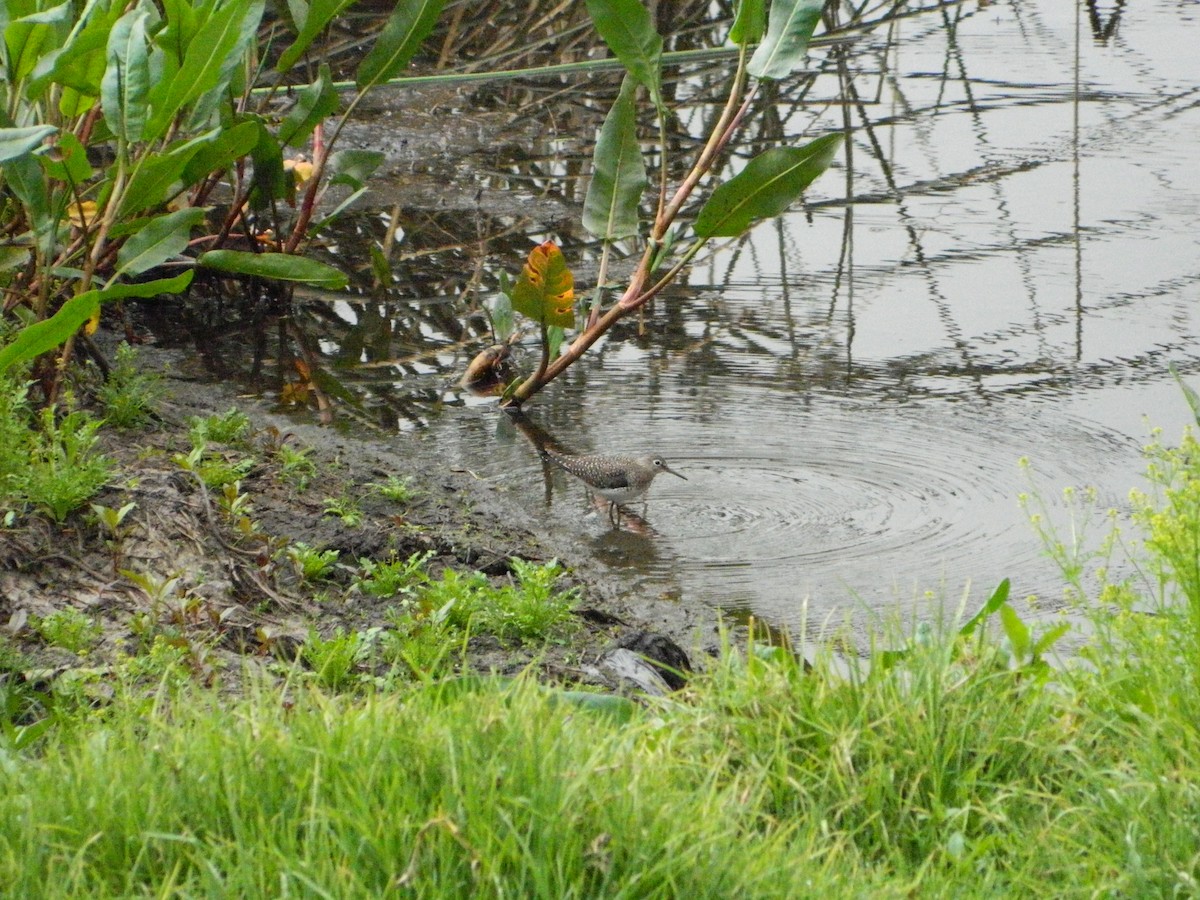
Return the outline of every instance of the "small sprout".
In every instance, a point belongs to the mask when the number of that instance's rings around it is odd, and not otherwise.
[[[280,476],[300,490],[306,489],[310,481],[317,473],[317,468],[315,462],[309,458],[313,448],[292,448],[285,443],[278,446],[277,455],[280,467]]]
[[[115,509],[99,504],[90,505],[103,531],[115,540],[121,536],[121,527],[124,520],[131,511],[136,508],[136,503],[131,502],[119,508]]]
[[[401,504],[410,503],[417,493],[411,486],[412,479],[408,477],[390,476],[385,484],[372,484],[371,487],[375,488],[384,498]]]
[[[297,542],[287,547],[285,551],[287,557],[292,563],[299,577],[306,582],[328,577],[339,559],[339,552],[334,549],[323,550],[311,547],[305,543]]]
[[[394,553],[387,562],[378,562],[365,558],[360,558],[359,563],[363,574],[355,578],[354,584],[361,592],[374,597],[393,597],[400,593],[409,593],[417,586],[426,582],[428,577],[424,569],[426,563],[432,555],[432,550],[425,553],[414,554],[405,560],[398,560]]]
[[[230,409],[224,414],[202,417],[192,417],[189,421],[189,435],[194,447],[209,443],[244,446],[248,441],[251,425],[249,418],[246,414],[236,409]]]
[[[326,498],[324,502],[324,515],[336,517],[349,527],[357,527],[363,523],[363,515],[356,501],[348,497]]]
[[[139,372],[137,365],[137,353],[128,343],[122,342],[117,350],[110,373],[98,392],[98,399],[104,405],[106,422],[120,429],[144,428],[152,420],[155,405],[162,393],[161,376],[155,373]]]

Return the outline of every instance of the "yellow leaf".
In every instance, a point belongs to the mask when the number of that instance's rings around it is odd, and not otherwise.
[[[312,177],[315,170],[314,163],[301,159],[289,159],[284,161],[283,166],[284,170],[292,173],[294,178],[297,189],[301,189]]]
[[[574,299],[573,276],[567,265],[560,249],[550,240],[532,249],[513,291],[511,299],[513,308],[532,319],[549,326],[570,327],[574,326]]]
[[[89,200],[71,203],[66,209],[67,218],[77,228],[85,228],[94,222],[97,212],[97,205],[95,201]]]

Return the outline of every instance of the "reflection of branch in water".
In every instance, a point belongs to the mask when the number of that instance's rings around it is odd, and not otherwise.
[[[1094,40],[1101,45],[1107,45],[1108,42],[1116,33],[1125,4],[1125,0],[1115,0],[1114,7],[1107,21],[1103,20],[1096,0],[1086,0],[1089,21]]]

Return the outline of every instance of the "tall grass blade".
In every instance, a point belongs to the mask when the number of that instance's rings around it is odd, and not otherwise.
[[[1194,419],[1199,426],[1200,424],[1200,394],[1188,384],[1184,382],[1175,364],[1172,361],[1168,366],[1169,370],[1177,382],[1191,410]]]

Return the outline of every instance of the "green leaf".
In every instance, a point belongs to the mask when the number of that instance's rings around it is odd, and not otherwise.
[[[139,6],[122,16],[113,27],[108,40],[106,52],[106,66],[100,87],[105,120],[114,135],[128,142],[141,141],[145,127],[150,79],[146,25],[149,14],[145,8]]]
[[[194,271],[188,270],[173,277],[144,282],[128,284],[119,284],[107,287],[99,291],[101,301],[131,298],[146,298],[153,297],[163,294],[177,294],[183,292],[190,284],[194,276]]]
[[[227,125],[210,133],[212,139],[202,143],[195,153],[182,169],[181,178],[183,185],[191,186],[213,173],[228,169],[240,158],[250,153],[258,141],[261,124],[256,120],[241,122],[231,127]]]
[[[121,200],[118,219],[129,218],[145,210],[156,208],[187,186],[183,180],[183,173],[192,159],[220,133],[220,129],[214,129],[191,139],[177,142],[164,153],[148,155],[139,167],[134,170]]]
[[[48,41],[53,40],[56,26],[70,21],[74,13],[73,5],[69,0],[54,7],[12,20],[4,28],[3,37],[6,51],[7,71],[7,80],[14,84],[30,74],[44,54],[43,49]]]
[[[704,238],[741,235],[755,220],[776,216],[788,208],[814,179],[828,168],[842,140],[841,133],[833,133],[817,139],[802,148],[774,148],[766,151],[754,159],[734,178],[718,187],[701,210],[694,225],[695,234]]]
[[[305,141],[317,125],[336,110],[339,104],[339,97],[332,85],[332,76],[328,64],[321,64],[317,81],[298,92],[296,104],[283,120],[278,133],[279,143],[284,146],[298,146]]]
[[[106,67],[106,48],[113,25],[125,13],[122,5],[101,0],[89,0],[63,46],[43,56],[33,71],[29,83],[29,95],[40,97],[48,83],[54,83],[73,90],[92,99],[99,97],[102,78]]]
[[[644,161],[637,139],[635,95],[636,83],[632,77],[626,77],[618,97],[602,126],[594,154],[592,178],[584,202],[583,225],[592,234],[610,241],[637,235],[639,228],[638,206],[647,183]]]
[[[46,137],[58,131],[57,127],[52,125],[41,125],[16,128],[0,128],[0,162],[4,162],[24,155],[31,152],[41,146]]]
[[[565,339],[565,331],[564,327],[556,325],[551,325],[547,327],[547,355],[548,359],[553,360],[558,357],[563,343]]]
[[[93,176],[94,172],[87,157],[86,149],[75,135],[68,131],[61,134],[56,145],[47,152],[39,155],[38,159],[47,175],[53,179],[70,184],[81,185]]]
[[[338,217],[350,207],[367,192],[367,187],[360,187],[344,198],[329,213],[322,215],[320,219],[313,223],[308,231],[309,236],[315,236],[336,221]]]
[[[231,96],[241,96],[247,89],[246,80],[248,76],[246,62],[255,58],[250,51],[257,41],[257,30],[263,16],[265,0],[252,0],[244,11],[242,27],[217,72],[215,82],[191,102],[191,112],[183,121],[188,129],[194,131],[207,127],[228,110]]]
[[[968,637],[988,618],[992,615],[1007,601],[1010,590],[1010,580],[1006,578],[1001,581],[985,604],[959,630],[959,636]]]
[[[809,41],[819,19],[824,0],[775,0],[771,3],[766,38],[752,56],[748,68],[749,74],[762,79],[779,79],[789,75],[803,64]]]
[[[0,373],[4,372],[13,365],[32,359],[62,344],[76,332],[80,326],[95,314],[100,305],[99,290],[92,290],[79,295],[64,303],[57,313],[51,317],[23,328],[12,342],[0,350]]]
[[[1168,363],[1168,369],[1177,382],[1191,410],[1194,419],[1200,426],[1200,396],[1194,388],[1184,382],[1174,362]]]
[[[1070,623],[1066,621],[1062,621],[1053,626],[1040,636],[1034,643],[1032,649],[1032,655],[1036,658],[1040,657],[1070,630]]]
[[[587,6],[594,25],[609,48],[636,81],[648,89],[655,106],[662,107],[661,68],[663,40],[656,30],[648,10],[637,0],[587,0]]]
[[[258,253],[228,250],[215,250],[202,254],[197,260],[197,265],[217,271],[302,283],[333,290],[340,290],[348,284],[347,276],[335,268],[320,262],[285,253]]]
[[[322,30],[339,14],[352,4],[355,0],[314,0],[310,5],[300,2],[288,3],[298,34],[296,40],[282,53],[276,65],[276,72],[287,73]]]
[[[13,269],[26,265],[30,257],[30,247],[18,245],[0,245],[0,273],[7,272]]]
[[[495,338],[499,341],[507,341],[514,331],[515,324],[512,306],[509,296],[502,292],[494,295],[486,305]]]
[[[999,616],[1004,630],[1016,657],[1023,660],[1029,652],[1031,647],[1031,639],[1029,629],[1011,606],[1006,603],[999,608]]]
[[[171,78],[167,72],[154,86],[149,97],[151,112],[146,128],[146,138],[150,140],[162,136],[171,121],[190,103],[214,88],[228,77],[229,66],[236,62],[236,51],[246,36],[255,32],[264,4],[247,0],[232,0],[222,4],[213,4],[208,18],[188,41],[178,71]]]
[[[327,168],[330,178],[329,184],[346,184],[356,189],[361,189],[367,180],[383,161],[384,157],[383,152],[364,150],[345,150],[333,153],[330,157]]]
[[[163,293],[179,293],[189,285],[194,273],[187,271],[173,278],[132,285],[118,285],[101,290],[89,290],[69,300],[51,317],[23,328],[14,340],[0,351],[0,372],[4,372],[13,365],[36,357],[64,343],[89,319],[96,315],[102,301],[130,297],[148,297]]]
[[[359,88],[364,89],[394,77],[405,67],[434,26],[444,7],[445,0],[400,0],[373,47],[360,65],[356,74],[356,81]]]
[[[677,235],[677,228],[671,228],[665,234],[662,241],[654,250],[650,265],[650,274],[657,272],[665,261],[669,258],[673,250]]]
[[[6,186],[24,207],[31,222],[41,248],[46,256],[52,256],[59,218],[51,208],[47,184],[42,170],[36,158],[29,154],[8,160],[4,165],[3,173]]]
[[[116,274],[136,275],[158,266],[170,258],[178,256],[186,249],[192,228],[204,220],[205,210],[201,208],[188,208],[154,218],[123,245],[118,252]]]
[[[251,151],[253,162],[252,186],[249,199],[252,208],[259,210],[267,208],[273,200],[286,199],[290,201],[294,190],[294,180],[284,169],[282,147],[274,134],[260,123],[257,141]]]
[[[570,327],[574,325],[574,300],[573,277],[560,250],[553,242],[548,241],[533,248],[512,291],[511,297],[513,308],[535,321],[548,326]]]
[[[729,39],[733,44],[744,45],[756,43],[761,40],[766,26],[766,7],[765,0],[739,0],[735,14],[734,20],[729,33]]]

